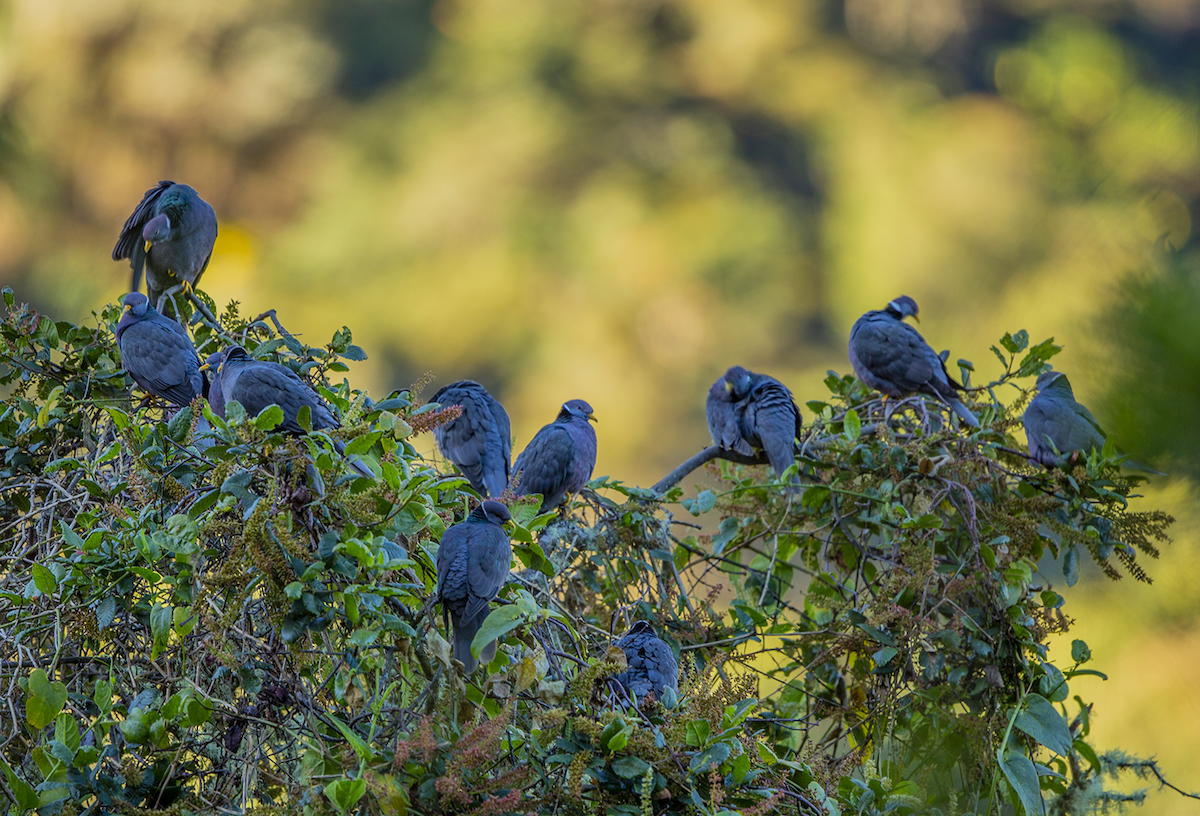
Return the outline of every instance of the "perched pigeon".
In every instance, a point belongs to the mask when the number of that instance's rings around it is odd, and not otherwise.
[[[145,391],[179,406],[189,405],[193,399],[203,393],[204,379],[193,343],[185,329],[176,322],[159,314],[143,294],[132,292],[123,297],[124,310],[115,332],[124,366],[133,378]]]
[[[1027,406],[1023,418],[1030,455],[1047,468],[1061,465],[1075,452],[1085,453],[1103,448],[1107,437],[1095,418],[1087,408],[1075,400],[1070,383],[1062,372],[1046,371],[1039,376],[1036,385],[1039,392]],[[1128,460],[1122,466],[1157,474],[1164,475],[1160,472]]]
[[[678,667],[670,646],[657,636],[648,622],[639,620],[616,644],[625,654],[627,661],[627,670],[615,676],[616,681],[632,696],[634,703],[643,701],[649,693],[653,693],[656,699],[661,699],[664,689],[668,687],[678,692]]]
[[[255,360],[241,346],[231,346],[224,351],[217,369],[217,379],[221,390],[222,414],[226,405],[236,399],[251,417],[273,404],[279,405],[285,417],[277,429],[296,436],[305,432],[298,420],[299,411],[306,406],[310,409],[312,430],[335,429],[339,424],[324,400],[297,375],[285,366],[274,362]],[[373,474],[359,458],[351,456],[346,459],[360,474],[372,478]],[[344,444],[334,440],[335,449],[340,453],[344,452]]]
[[[445,530],[438,549],[436,599],[443,607],[443,618],[448,628],[453,627],[453,657],[461,662],[468,676],[476,669],[477,661],[471,652],[472,641],[491,610],[489,605],[496,597],[508,577],[512,555],[510,540],[502,525],[511,518],[508,508],[496,501],[486,500],[471,512],[466,520]],[[485,665],[495,658],[497,642],[493,640],[480,652]]]
[[[161,308],[161,300],[164,292],[176,285],[182,285],[185,291],[191,291],[207,267],[217,235],[217,223],[214,209],[189,186],[162,180],[156,187],[150,189],[126,222],[112,254],[113,260],[129,259],[132,270],[132,290],[138,291],[143,267],[146,271],[147,294],[151,303]]]
[[[223,352],[218,351],[211,353],[200,370],[208,372],[209,381],[207,397],[211,411],[219,417],[224,418],[225,410],[225,400],[222,388],[219,370],[222,362]]]
[[[516,491],[518,495],[541,494],[543,498],[540,513],[555,508],[570,494],[578,492],[590,479],[595,465],[597,450],[596,434],[588,420],[595,420],[591,406],[583,400],[570,400],[563,405],[555,421],[539,430],[514,463],[513,470],[522,474]]]
[[[443,406],[460,405],[463,412],[458,418],[435,429],[435,437],[443,455],[457,466],[480,495],[495,497],[503,493],[508,484],[511,459],[511,433],[509,416],[501,404],[487,392],[483,386],[471,380],[463,380],[442,387],[431,400]]]
[[[706,404],[706,413],[713,442],[719,447],[752,456],[754,447],[765,451],[777,477],[795,462],[795,439],[800,434],[802,425],[801,415],[789,389],[777,380],[767,375],[753,373],[738,365],[729,369],[710,389]]]
[[[912,297],[902,296],[890,302],[886,309],[869,311],[857,320],[850,333],[849,356],[856,375],[867,385],[890,397],[899,398],[915,393],[928,394],[947,404],[971,427],[979,428],[979,421],[956,396],[955,391],[963,388],[947,372],[944,361],[904,319],[909,316],[917,319],[918,307]]]

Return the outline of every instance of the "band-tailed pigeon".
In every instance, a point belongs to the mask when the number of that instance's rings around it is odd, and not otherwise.
[[[310,409],[312,430],[336,429],[339,424],[324,400],[297,375],[284,365],[275,362],[255,360],[240,346],[231,346],[223,352],[217,371],[224,407],[236,399],[252,417],[273,404],[279,405],[285,415],[277,429],[296,436],[305,432],[298,420],[299,411],[306,406]],[[360,474],[374,479],[373,474],[359,458],[350,455],[347,460]],[[340,453],[344,453],[344,443],[334,440],[334,447]]]
[[[440,542],[437,554],[437,571],[436,600],[442,605],[444,622],[453,632],[453,657],[462,663],[467,674],[472,674],[478,662],[471,652],[472,641],[491,610],[489,603],[494,600],[506,581],[511,565],[512,552],[509,537],[502,525],[511,518],[508,508],[496,501],[486,500],[471,512],[466,520],[447,529]],[[482,661],[489,664],[495,656],[498,643],[493,640],[481,652]]]
[[[1039,376],[1036,383],[1038,393],[1027,406],[1023,418],[1030,455],[1047,468],[1061,465],[1075,452],[1085,453],[1103,448],[1107,437],[1090,411],[1075,400],[1072,388],[1067,378],[1062,372],[1046,371]],[[1166,474],[1126,459],[1122,466],[1161,475]]]
[[[753,455],[753,448],[763,449],[778,477],[795,461],[795,440],[802,428],[801,414],[789,389],[777,380],[767,375],[754,373],[740,366],[729,369],[710,389],[706,402],[706,413],[713,442],[719,447],[748,455]]]
[[[945,403],[971,427],[980,428],[977,418],[956,396],[955,391],[963,388],[947,372],[944,361],[926,342],[919,332],[903,320],[910,315],[919,321],[917,304],[911,297],[901,296],[890,302],[884,310],[873,310],[866,313],[855,322],[850,334],[849,355],[854,371],[861,381],[889,397],[900,398],[915,393],[927,394]]]
[[[555,421],[539,430],[514,463],[512,470],[521,474],[516,491],[517,495],[542,494],[543,500],[539,512],[550,510],[562,503],[568,495],[578,492],[590,479],[595,465],[597,452],[597,437],[588,420],[595,420],[591,406],[586,401],[575,399],[564,403]]]
[[[204,380],[195,348],[185,329],[178,323],[159,314],[142,293],[132,292],[123,297],[124,310],[115,333],[124,366],[139,386],[149,393],[179,406],[189,405],[194,398],[203,394]]]
[[[126,222],[112,253],[113,260],[129,259],[132,270],[132,289],[136,292],[145,266],[148,297],[153,305],[161,307],[162,294],[175,285],[181,285],[184,291],[191,291],[207,267],[217,235],[217,223],[214,209],[189,186],[165,180],[146,192],[140,203]]]
[[[501,404],[479,383],[469,380],[463,380],[445,386],[433,395],[432,401],[444,406],[460,405],[463,413],[454,420],[435,429],[435,438],[444,456],[456,465],[480,495],[495,497],[503,493],[509,481],[511,456],[511,433],[509,416]]]
[[[678,691],[678,666],[670,646],[657,636],[648,622],[639,620],[616,644],[624,653],[627,660],[627,669],[614,678],[630,695],[637,704],[653,693],[656,700],[661,700],[665,687]]]

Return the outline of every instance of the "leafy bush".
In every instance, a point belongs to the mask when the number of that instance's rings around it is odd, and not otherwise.
[[[1073,585],[1086,558],[1110,576],[1149,580],[1141,561],[1156,556],[1171,518],[1129,507],[1136,485],[1105,450],[1060,473],[1031,466],[1012,437],[1030,382],[1059,348],[1017,332],[995,349],[1006,373],[975,393],[984,429],[964,437],[918,399],[883,407],[858,381],[830,373],[828,401],[808,403],[816,417],[797,454],[805,487],[794,489],[751,464],[722,461],[712,448],[649,491],[601,476],[566,514],[536,515],[536,502],[511,499],[517,571],[476,641],[504,644],[485,673],[466,679],[455,669],[431,603],[437,540],[476,500],[464,481],[418,456],[410,440],[455,414],[419,403],[421,383],[377,401],[330,377],[365,355],[343,329],[322,349],[301,344],[269,313],[247,321],[231,303],[216,326],[197,318],[193,330],[202,354],[233,340],[312,379],[343,420],[332,436],[379,469],[377,481],[356,476],[323,433],[294,438],[277,433],[279,409],[214,417],[202,400],[174,414],[134,402],[110,332],[119,314],[110,307],[89,328],[51,320],[18,306],[7,289],[0,344],[3,567],[0,571],[0,672],[10,702],[0,719],[0,764],[10,812],[75,813],[547,813],[662,814],[1080,812],[1129,798],[1105,791],[1106,776],[1154,767],[1099,753],[1088,742],[1090,707],[1070,688],[1073,678],[1094,673],[1086,643],[1075,640],[1069,658],[1052,659],[1047,639],[1070,629],[1063,596],[1047,574],[1055,564]],[[649,619],[681,652],[683,672],[679,693],[622,707],[611,683],[625,660],[610,638],[633,619]],[[695,463],[706,461],[719,486],[685,500],[677,483]]]

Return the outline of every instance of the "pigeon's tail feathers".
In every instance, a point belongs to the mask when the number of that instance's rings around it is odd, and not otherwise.
[[[130,258],[131,272],[131,280],[130,291],[135,292],[139,291],[144,268],[146,260],[146,253],[144,247],[139,243],[134,250]]]
[[[475,622],[468,619],[454,622],[453,631],[453,657],[464,665],[464,674],[471,675],[477,667],[478,662],[471,652],[472,642],[479,626],[471,624]],[[491,643],[488,648],[493,648]]]
[[[795,462],[794,440],[788,440],[778,439],[765,449],[765,451],[777,477],[782,477],[783,473]],[[798,478],[794,474],[790,481],[797,482]]]
[[[488,497],[495,498],[501,495],[507,487],[508,479],[506,475],[501,467],[494,467],[485,470],[483,474],[483,484],[486,489]]]
[[[948,402],[953,411],[968,425],[976,429],[981,427],[979,421],[971,411],[958,399],[952,398]]]

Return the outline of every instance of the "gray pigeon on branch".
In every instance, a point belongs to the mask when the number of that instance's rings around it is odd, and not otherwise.
[[[596,462],[597,448],[596,433],[588,421],[595,421],[592,408],[586,401],[576,399],[564,403],[555,421],[539,430],[514,463],[513,470],[521,475],[516,491],[517,495],[541,494],[543,499],[539,513],[554,509],[570,495],[578,492],[590,479]]]
[[[124,310],[116,328],[115,335],[124,366],[136,383],[149,393],[179,406],[186,406],[203,393],[204,379],[193,343],[186,331],[179,323],[159,314],[142,293],[132,292],[123,297]]]
[[[479,663],[471,652],[471,645],[476,634],[491,610],[490,605],[506,582],[510,570],[512,554],[510,539],[503,526],[511,517],[509,509],[497,501],[487,500],[474,509],[464,521],[447,529],[440,542],[437,554],[437,581],[435,598],[443,607],[443,618],[448,630],[452,629],[453,657],[462,663],[466,674],[473,673]],[[493,640],[483,648],[480,656],[485,664],[495,658],[497,642]]]
[[[852,328],[849,343],[849,356],[856,375],[868,386],[883,393],[886,397],[901,398],[917,393],[932,396],[950,407],[966,423],[975,429],[980,427],[977,418],[958,398],[954,391],[964,389],[948,373],[943,360],[913,327],[903,321],[910,316],[919,321],[917,303],[909,296],[900,296],[889,303],[885,309],[869,311],[857,320]]]
[[[615,645],[623,651],[627,660],[627,670],[615,676],[616,681],[629,693],[635,703],[639,703],[652,693],[656,700],[661,700],[665,687],[678,691],[678,666],[670,646],[657,636],[648,622],[639,620]]]
[[[1103,448],[1107,437],[1096,419],[1087,408],[1075,400],[1070,382],[1062,372],[1046,371],[1039,376],[1036,383],[1038,393],[1026,408],[1023,418],[1030,455],[1047,468],[1063,465],[1075,452],[1086,453]],[[1128,460],[1123,463],[1124,467],[1161,475],[1166,475],[1161,472]]]
[[[511,464],[511,433],[509,416],[502,405],[479,383],[469,380],[462,380],[445,386],[435,393],[432,400],[444,407],[459,405],[462,409],[462,414],[450,422],[435,428],[435,438],[444,456],[456,465],[479,495],[497,497],[507,488]]]
[[[767,375],[754,373],[740,366],[733,366],[712,385],[706,401],[706,414],[713,441],[718,447],[751,456],[755,448],[763,449],[778,477],[795,462],[795,441],[802,431],[801,413],[789,389],[779,381]]]
[[[217,235],[217,222],[214,209],[189,186],[162,180],[156,187],[150,189],[126,222],[112,254],[113,260],[129,259],[132,270],[132,290],[137,291],[144,267],[149,301],[159,308],[165,292],[178,284],[186,292],[191,292],[208,265]]]
[[[305,432],[298,420],[300,410],[304,407],[310,408],[311,429],[315,431],[338,428],[339,423],[324,400],[294,372],[282,364],[252,359],[240,345],[225,349],[217,369],[217,379],[221,389],[222,416],[226,405],[233,401],[239,402],[251,417],[273,404],[282,408],[284,419],[276,428],[285,433],[299,435]],[[346,460],[358,473],[369,478],[375,478],[370,469],[358,457],[350,456]],[[334,447],[340,453],[344,453],[345,445],[334,439]]]

